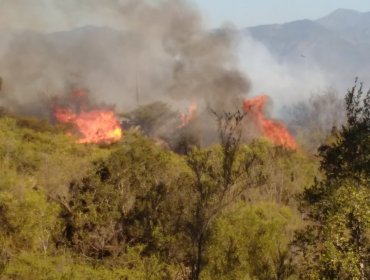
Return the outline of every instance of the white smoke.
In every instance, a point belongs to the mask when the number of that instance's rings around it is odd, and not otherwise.
[[[148,1],[142,0],[88,0],[72,1],[4,0],[0,12],[0,30],[19,30],[14,33],[0,54],[0,75],[4,80],[1,103],[27,113],[41,113],[49,97],[66,92],[71,85],[88,88],[91,94],[96,100],[115,104],[122,111],[126,111],[136,106],[159,100],[176,104],[180,102],[190,102],[195,99],[214,108],[231,108],[237,97],[248,92],[249,84],[246,78],[238,69],[233,41],[229,33],[223,30],[210,32],[204,28],[201,17],[187,2],[179,0]],[[69,32],[51,32],[65,29]],[[91,26],[104,26],[96,28]]]
[[[307,101],[313,93],[322,92],[333,87],[333,77],[328,73],[320,69],[317,63],[311,58],[307,58],[302,55],[298,62],[290,62],[278,61],[276,57],[261,43],[246,34],[241,41],[238,52],[239,58],[239,66],[250,78],[252,82],[251,95],[255,96],[263,94],[270,96],[273,102],[274,113],[277,114],[282,107],[291,105],[301,101]]]

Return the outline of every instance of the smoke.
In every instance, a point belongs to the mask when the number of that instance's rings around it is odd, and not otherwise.
[[[272,98],[275,116],[286,106],[309,98],[313,91],[320,92],[332,85],[333,77],[318,68],[315,61],[303,58],[294,62],[279,62],[262,44],[249,37],[239,37],[236,32],[226,29],[211,31],[206,29],[199,13],[188,2],[180,0],[63,0],[2,0],[0,12],[0,76],[3,81],[0,92],[0,105],[18,113],[29,114],[46,118],[50,117],[51,104],[55,96],[68,95],[74,87],[88,89],[90,99],[97,104],[114,104],[119,112],[126,113],[140,106],[160,101],[183,113],[193,103],[197,104],[198,119],[194,128],[206,144],[216,138],[214,122],[206,111],[207,106],[217,110],[231,111],[241,107],[243,98],[248,94],[254,95],[267,94]],[[170,130],[168,124],[157,131]],[[253,82],[252,86],[246,76],[246,72]]]
[[[67,1],[47,0],[3,0],[0,12],[0,28],[8,39],[0,47],[0,75],[4,81],[0,97],[0,104],[18,112],[48,117],[49,100],[54,96],[68,93],[71,87],[87,88],[95,101],[116,104],[118,111],[127,111],[137,106],[160,100],[181,108],[188,105],[194,100],[203,108],[209,106],[218,110],[227,110],[240,104],[239,97],[246,94],[249,89],[249,83],[244,74],[238,70],[237,59],[235,49],[236,45],[231,32],[224,30],[210,32],[204,28],[200,15],[187,2],[179,0],[148,1],[142,0],[111,0],[105,1],[93,0]]]
[[[314,152],[320,145],[324,143],[333,130],[340,128],[346,121],[346,112],[344,99],[339,97],[337,92],[330,88],[329,90],[312,95],[307,101],[301,101],[293,105],[284,107],[283,117],[287,120],[287,124],[290,129],[297,137],[303,146],[308,150]]]
[[[253,83],[250,93],[254,96],[265,94],[269,95],[273,102],[274,115],[287,116],[280,110],[287,106],[292,105],[298,102],[307,101],[315,93],[325,92],[330,88],[335,88],[337,80],[329,73],[321,69],[316,61],[311,56],[309,59],[302,55],[295,61],[278,61],[276,57],[261,43],[246,34],[241,42],[238,49],[239,60],[240,69],[248,74]]]

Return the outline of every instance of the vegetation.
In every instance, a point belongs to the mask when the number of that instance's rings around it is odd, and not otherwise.
[[[10,115],[4,112],[0,115],[0,243],[0,279],[265,279],[370,279],[370,253],[370,93],[363,93],[362,86],[356,84],[346,95],[347,124],[333,133],[320,148],[317,157],[300,149],[296,151],[274,146],[262,138],[245,143],[242,138],[244,114],[239,112],[215,114],[220,139],[219,144],[203,148],[190,145],[184,154],[178,154],[134,129],[126,131],[124,139],[119,143],[108,146],[77,144],[61,128],[38,120]],[[147,113],[149,106],[134,113],[146,124],[146,130],[153,134],[151,123],[157,126],[161,116]],[[167,111],[167,106],[158,103],[154,107]]]
[[[319,152],[323,177],[319,179],[310,187],[303,192],[301,200],[303,210],[310,222],[303,230],[297,233],[296,243],[303,257],[301,274],[310,279],[370,279],[370,188],[370,91],[364,95],[362,85],[356,85],[347,94],[346,99],[347,125],[337,132],[334,140],[330,144],[320,146]]]

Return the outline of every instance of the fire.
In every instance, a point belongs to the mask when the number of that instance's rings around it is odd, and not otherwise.
[[[192,102],[188,109],[186,114],[181,114],[181,123],[179,127],[181,128],[185,126],[196,117],[198,109],[197,107],[197,103],[196,102]]]
[[[73,92],[70,97],[70,103],[73,99],[74,103],[61,107],[56,106],[54,109],[54,115],[57,120],[62,123],[71,124],[74,126],[76,134],[79,138],[78,143],[113,143],[119,141],[122,137],[123,133],[119,122],[113,110],[105,108],[103,109],[86,109],[84,104],[80,104],[82,99],[87,100],[87,95],[85,91],[78,90]],[[74,111],[71,107],[76,105],[76,103],[79,110]]]
[[[249,99],[244,101],[244,108],[245,112],[250,113],[257,126],[260,130],[262,134],[270,140],[273,144],[277,145],[281,145],[291,149],[296,149],[297,145],[295,140],[291,134],[288,131],[284,124],[267,118],[264,114],[264,110],[268,97],[265,95]]]

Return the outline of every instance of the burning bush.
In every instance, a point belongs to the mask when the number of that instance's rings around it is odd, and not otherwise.
[[[297,145],[295,140],[289,132],[285,126],[285,125],[277,121],[270,119],[265,116],[264,112],[268,96],[264,95],[249,99],[244,101],[244,111],[250,114],[253,121],[262,135],[269,139],[273,144],[278,145],[284,146],[291,149],[296,149]]]
[[[62,106],[55,106],[53,113],[57,121],[66,124],[72,124],[73,128],[73,132],[70,133],[79,137],[78,143],[113,143],[119,141],[122,137],[122,129],[113,109],[111,108],[103,108],[93,107],[89,108],[89,100],[86,91],[80,90],[76,90],[71,93],[66,104]]]

